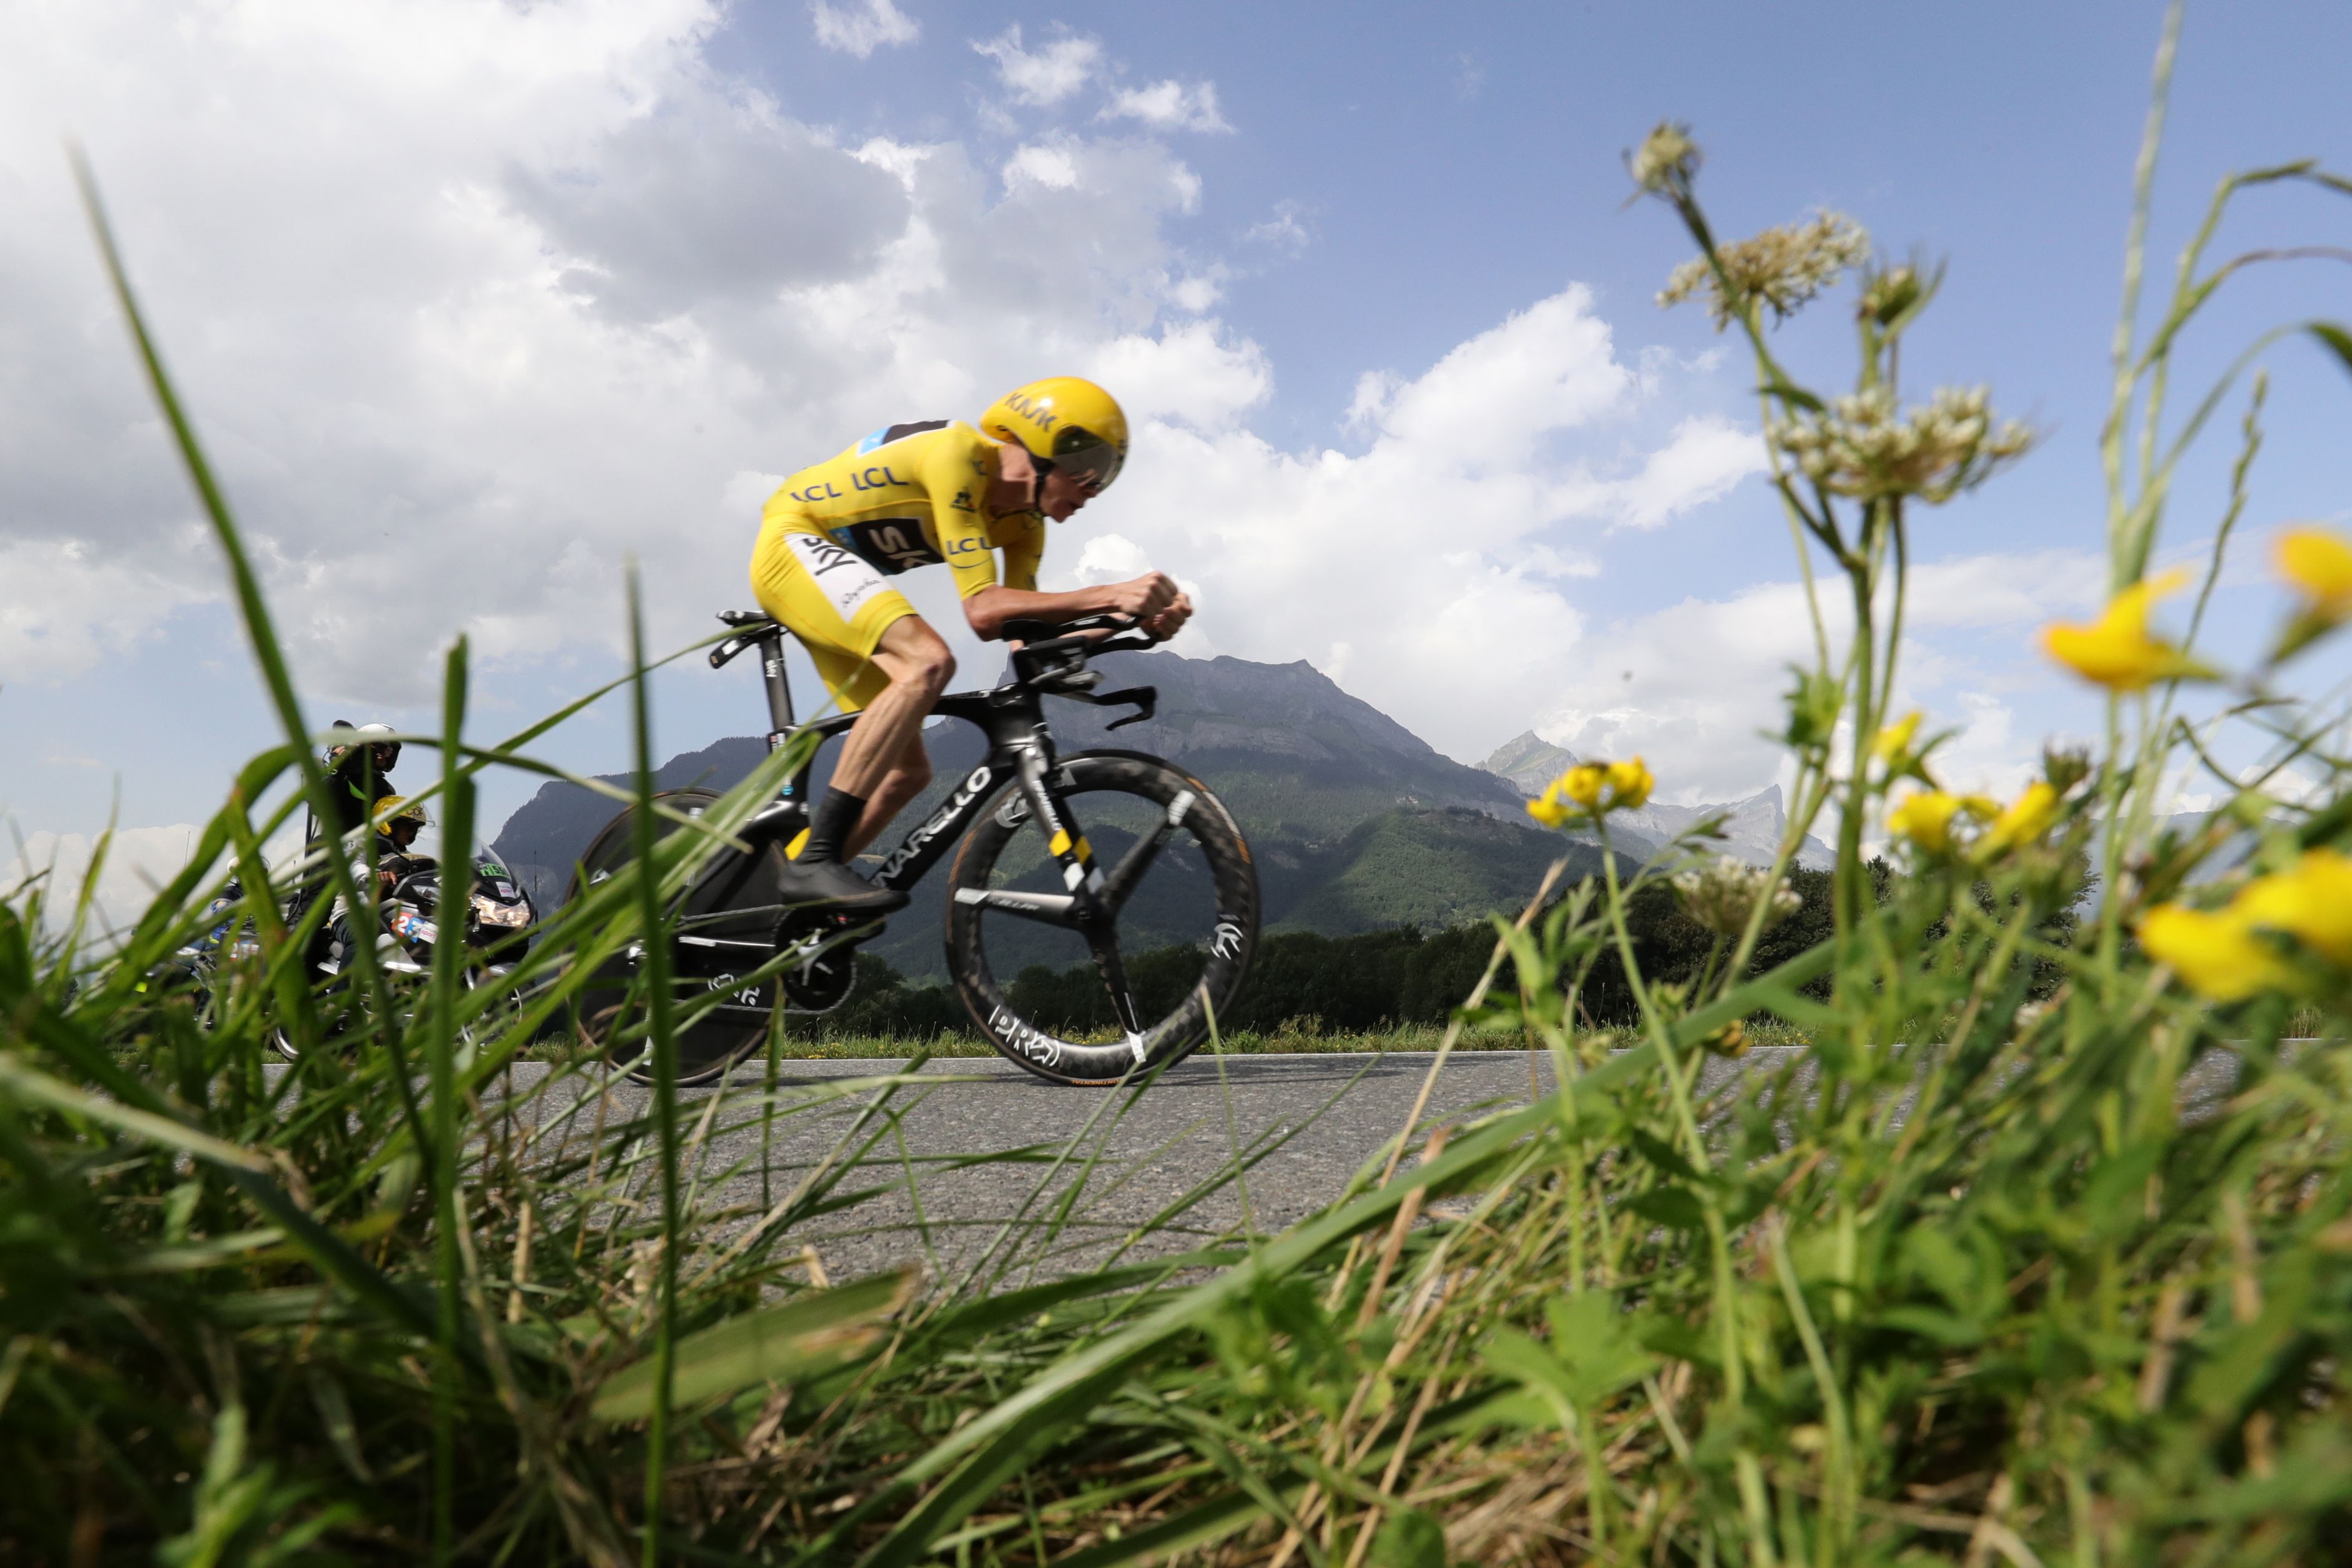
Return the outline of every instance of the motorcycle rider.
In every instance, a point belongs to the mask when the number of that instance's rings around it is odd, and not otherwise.
[[[436,858],[415,854],[414,845],[430,820],[423,805],[398,795],[387,795],[376,804],[375,819],[378,825],[377,856],[380,881],[387,889],[394,879],[410,872],[434,868]]]
[[[381,802],[395,793],[387,777],[397,763],[401,751],[391,726],[376,721],[354,728],[346,721],[336,721],[333,729],[352,731],[353,741],[330,748],[326,758],[329,808],[333,819],[325,829],[340,834],[348,833],[368,823]],[[312,837],[321,826],[314,822]]]
[[[397,763],[401,749],[391,726],[376,721],[354,728],[348,721],[337,720],[332,730],[351,732],[352,740],[330,747],[326,756],[326,819],[312,815],[306,826],[306,848],[326,833],[341,837],[370,825],[379,803],[394,793],[386,777]],[[296,889],[285,917],[289,929],[299,924],[329,885],[322,866],[312,869]],[[306,949],[306,962],[314,971],[328,955],[332,944],[328,922],[323,921]],[[376,878],[381,889],[391,886],[381,869]]]
[[[938,419],[885,426],[830,459],[789,477],[766,503],[750,575],[761,608],[797,635],[839,708],[857,713],[806,833],[789,848],[783,902],[877,914],[904,905],[906,894],[871,885],[846,865],[931,778],[920,729],[955,669],[950,648],[884,576],[944,562],[955,579],[967,624],[984,640],[1001,639],[1006,621],[1027,618],[1058,624],[1104,611],[1134,616],[1156,637],[1171,637],[1192,616],[1191,601],[1172,579],[1156,570],[1125,582],[1051,594],[1036,590],[1048,520],[1065,521],[1116,479],[1128,451],[1125,413],[1104,388],[1077,377],[1053,377],[1021,387],[989,406],[978,426]]]

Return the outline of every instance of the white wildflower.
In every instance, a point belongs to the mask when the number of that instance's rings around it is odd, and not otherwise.
[[[1995,426],[1986,388],[1938,390],[1926,407],[1899,412],[1890,392],[1882,387],[1834,400],[1828,409],[1768,426],[1767,437],[1808,478],[1828,492],[1865,500],[1898,495],[1916,495],[1938,503],[1979,483],[2030,447],[2033,438],[2030,428],[2012,420]]]
[[[1664,121],[1648,135],[1641,148],[1628,161],[1633,178],[1645,191],[1663,194],[1676,185],[1686,185],[1702,161],[1701,150],[1689,138],[1688,126]]]
[[[1871,254],[1868,232],[1847,216],[1823,209],[1809,221],[1769,228],[1750,238],[1719,247],[1717,254],[1722,276],[1701,256],[1676,268],[1656,302],[1667,307],[1705,291],[1718,331],[1744,310],[1752,300],[1769,306],[1778,317],[1787,317],[1848,269],[1863,265]]]
[[[1736,938],[1743,933],[1760,900],[1768,905],[1762,929],[1769,930],[1801,908],[1802,899],[1783,880],[1775,880],[1765,868],[1752,868],[1731,857],[1722,856],[1708,865],[1681,872],[1671,879],[1692,920],[1718,935]]]

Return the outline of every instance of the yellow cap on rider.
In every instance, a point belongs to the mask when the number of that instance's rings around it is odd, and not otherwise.
[[[1063,376],[1033,382],[995,401],[982,416],[981,430],[993,438],[1017,443],[1031,454],[1099,490],[1109,486],[1122,468],[1129,439],[1126,418],[1118,402],[1100,386],[1082,378]]]

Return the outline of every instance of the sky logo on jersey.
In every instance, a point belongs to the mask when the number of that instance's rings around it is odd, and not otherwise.
[[[859,455],[868,454],[889,440],[889,426],[885,426],[877,429],[860,440],[856,449]]]

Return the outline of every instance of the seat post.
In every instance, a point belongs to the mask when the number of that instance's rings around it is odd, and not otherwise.
[[[767,738],[771,751],[779,749],[797,724],[784,660],[784,629],[775,625],[760,637],[763,676],[772,727]]]

